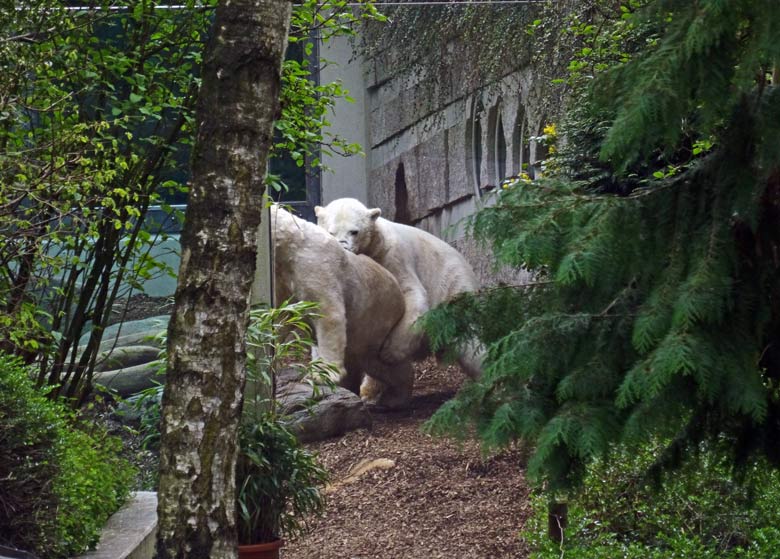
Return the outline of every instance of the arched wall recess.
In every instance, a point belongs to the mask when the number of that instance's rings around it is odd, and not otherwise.
[[[530,174],[529,164],[530,160],[530,143],[529,139],[527,117],[525,108],[522,103],[518,106],[518,110],[512,132],[512,165],[511,174],[518,177],[523,172]]]
[[[494,162],[496,181],[497,186],[507,177],[507,147],[501,112],[499,109],[494,136]]]
[[[498,136],[501,125],[500,101],[488,109],[486,142],[487,146],[487,159],[486,163],[487,175],[482,184],[480,184],[481,189],[489,189],[498,185],[501,180],[498,161],[500,156],[499,151]],[[506,157],[504,152],[504,162]]]
[[[531,168],[529,171],[530,178],[540,178],[542,175],[542,164],[549,154],[549,149],[543,139],[545,123],[546,118],[543,118],[539,121],[537,133],[532,137],[534,138],[531,143],[531,151],[530,155],[531,159]]]
[[[412,223],[411,214],[409,207],[409,199],[404,167],[403,163],[400,163],[396,171],[394,196],[395,202],[395,209],[394,222],[410,225]]]
[[[467,175],[473,187],[475,195],[480,196],[480,188],[483,179],[481,171],[483,154],[482,141],[482,128],[481,121],[484,111],[484,107],[482,101],[477,98],[472,98],[469,116],[466,126],[466,147]]]

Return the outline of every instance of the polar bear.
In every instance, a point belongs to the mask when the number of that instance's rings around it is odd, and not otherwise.
[[[390,336],[382,349],[381,358],[388,363],[404,362],[410,358],[417,359],[430,352],[424,334],[413,327],[418,318],[430,309],[463,293],[478,290],[478,282],[472,269],[464,257],[446,242],[420,229],[386,220],[380,216],[381,209],[369,209],[354,198],[341,198],[331,202],[325,207],[315,207],[318,224],[333,237],[350,253],[367,255],[388,270],[397,280],[403,293],[405,310],[403,317]],[[471,347],[462,351],[459,360],[466,373],[474,378],[481,372],[480,359]]]
[[[354,392],[359,392],[364,401],[384,407],[399,407],[405,405],[411,397],[413,374],[410,360],[401,361],[390,367],[380,361],[379,356],[381,345],[404,314],[404,301],[399,285],[389,272],[369,258],[344,251],[336,240],[315,225],[294,216],[275,204],[271,210],[271,234],[274,250],[274,295],[276,301],[313,301],[319,304],[319,317],[312,320],[318,356],[338,368],[342,375],[335,381]]]

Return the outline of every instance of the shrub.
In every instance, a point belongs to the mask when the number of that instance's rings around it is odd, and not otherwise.
[[[547,497],[540,495],[534,499],[534,516],[523,534],[536,550],[533,559],[559,558],[563,552],[568,559],[597,559],[619,557],[627,559],[724,558],[762,559],[776,556],[780,540],[780,473],[758,462],[745,472],[745,479],[735,479],[730,468],[716,452],[703,448],[673,477],[656,486],[645,477],[646,470],[659,458],[660,444],[646,447],[638,451],[615,451],[589,468],[583,491],[570,500],[569,523],[562,546],[549,540],[546,535]]]
[[[271,308],[261,306],[251,309],[247,335],[247,344],[250,350],[247,356],[247,376],[275,391],[275,376],[283,368],[294,369],[302,381],[310,383],[316,397],[319,393],[319,382],[327,385],[328,374],[336,372],[330,365],[319,359],[310,359],[311,351],[314,344],[310,321],[317,311],[316,303],[284,301],[279,307]],[[154,385],[126,398],[132,409],[139,414],[139,430],[144,448],[154,451],[159,451],[160,437],[161,405],[164,385],[155,381]],[[158,372],[163,381],[167,351],[162,348],[159,358],[163,365]],[[157,337],[165,348],[165,332]]]
[[[29,550],[45,558],[66,557],[79,553],[96,542],[101,528],[108,516],[118,508],[127,496],[133,476],[132,466],[118,457],[120,442],[114,437],[109,437],[101,427],[92,426],[88,433],[78,425],[72,413],[62,405],[52,401],[34,387],[27,368],[17,359],[0,353],[0,543]]]
[[[123,446],[119,438],[107,435],[104,429],[92,426],[90,433],[74,428],[62,430],[59,442],[59,461],[60,471],[55,484],[56,497],[59,503],[57,521],[59,545],[72,552],[77,552],[95,544],[106,520],[126,499],[133,483],[135,472],[128,462],[119,456]]]
[[[50,506],[55,500],[51,481],[58,472],[56,456],[57,433],[62,429],[63,419],[56,407],[42,395],[36,392],[28,378],[26,369],[18,361],[0,353],[0,542],[27,549],[35,549],[53,543],[48,541],[56,524],[56,507]]]

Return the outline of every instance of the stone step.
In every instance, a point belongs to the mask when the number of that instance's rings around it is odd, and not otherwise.
[[[135,492],[123,507],[108,519],[95,550],[83,554],[72,559],[152,559],[155,554],[157,523],[157,492]]]

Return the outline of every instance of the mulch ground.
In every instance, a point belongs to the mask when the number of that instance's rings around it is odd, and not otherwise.
[[[311,523],[312,530],[306,537],[286,544],[283,553],[285,559],[374,558],[413,559],[455,558],[488,559],[528,557],[528,549],[518,534],[529,514],[528,488],[524,480],[523,457],[521,450],[507,451],[493,457],[484,457],[476,443],[462,444],[429,436],[421,432],[421,426],[441,404],[453,396],[463,378],[457,367],[442,367],[429,360],[417,365],[414,401],[407,410],[382,413],[374,412],[372,429],[355,431],[339,438],[310,444],[330,471],[332,478],[325,515]]]
[[[435,559],[440,558],[487,559],[526,558],[529,550],[518,535],[529,515],[529,491],[524,478],[524,455],[520,449],[505,451],[498,455],[485,457],[476,442],[459,443],[426,435],[420,427],[443,403],[452,398],[465,378],[457,366],[445,367],[430,359],[415,365],[416,380],[412,404],[404,410],[372,413],[372,428],[355,431],[338,438],[309,444],[330,472],[332,480],[327,492],[327,508],[324,516],[311,521],[311,531],[299,540],[287,542],[282,553],[284,559]],[[171,300],[136,295],[126,307],[121,302],[116,305],[117,316],[129,320],[171,312]],[[140,487],[148,490],[157,464],[155,455],[141,448],[137,439],[126,450],[141,467]]]

